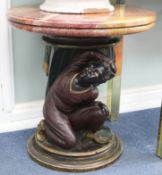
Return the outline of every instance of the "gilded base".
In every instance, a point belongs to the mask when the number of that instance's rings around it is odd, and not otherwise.
[[[109,143],[103,145],[102,144],[100,148],[94,148],[94,150],[86,151],[85,152],[81,151],[76,152],[57,148],[58,147],[53,147],[52,149],[45,144],[42,143],[38,140],[37,140],[35,136],[30,137],[27,144],[27,149],[29,154],[33,160],[45,167],[63,171],[76,172],[90,171],[104,167],[112,163],[119,158],[122,153],[123,149],[122,144],[120,140],[117,136],[113,134],[112,138]]]

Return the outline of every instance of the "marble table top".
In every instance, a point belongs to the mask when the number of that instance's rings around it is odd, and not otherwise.
[[[113,12],[97,14],[69,14],[51,13],[42,11],[37,7],[26,6],[24,7],[19,7],[11,8],[8,13],[8,19],[12,25],[19,29],[48,35],[70,37],[98,37],[117,36],[136,33],[145,31],[151,29],[155,24],[156,18],[156,14],[153,12],[148,10],[136,8],[132,8],[123,6],[117,6]]]

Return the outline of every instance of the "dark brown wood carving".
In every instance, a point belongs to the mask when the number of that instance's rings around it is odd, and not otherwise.
[[[45,100],[43,111],[45,119],[45,132],[47,136],[54,144],[59,146],[63,148],[69,149],[75,147],[77,143],[77,132],[83,132],[81,133],[89,132],[93,134],[102,128],[103,124],[108,117],[109,111],[106,105],[99,101],[95,101],[98,96],[98,91],[97,86],[109,80],[115,76],[116,70],[115,66],[114,61],[98,51],[85,51],[74,58],[73,63],[68,66],[57,78],[49,90]]]

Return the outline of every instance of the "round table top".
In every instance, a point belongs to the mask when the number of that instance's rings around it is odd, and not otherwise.
[[[73,37],[98,37],[117,36],[136,33],[145,31],[151,29],[155,24],[156,18],[156,14],[151,11],[143,9],[126,7],[122,5],[116,6],[115,11],[107,13],[91,14],[67,14],[51,13],[42,11],[37,7],[19,7],[11,8],[8,13],[8,18],[12,25],[20,29],[28,31],[35,32],[43,34],[56,36]]]

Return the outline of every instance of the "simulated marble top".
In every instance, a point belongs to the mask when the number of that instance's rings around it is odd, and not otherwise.
[[[151,11],[143,9],[126,7],[124,6],[116,6],[115,11],[106,13],[90,14],[71,14],[51,13],[42,11],[37,7],[16,7],[9,10],[8,14],[8,18],[12,25],[20,29],[32,32],[56,36],[85,37],[101,37],[123,35],[136,33],[145,31],[151,29],[155,25],[156,17],[155,13]]]

